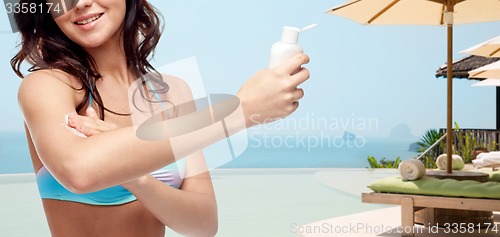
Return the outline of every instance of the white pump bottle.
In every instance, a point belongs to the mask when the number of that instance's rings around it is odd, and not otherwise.
[[[299,33],[306,30],[313,28],[317,26],[315,23],[311,25],[306,27],[302,29],[287,26],[283,27],[281,41],[274,43],[271,49],[270,57],[269,68],[274,68],[295,55],[303,52],[302,46],[298,45]]]

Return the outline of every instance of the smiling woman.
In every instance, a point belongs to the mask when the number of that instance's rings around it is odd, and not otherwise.
[[[179,118],[194,111],[190,89],[182,79],[158,73],[148,60],[154,51],[161,34],[159,13],[146,0],[80,0],[73,6],[65,6],[65,14],[59,15],[45,11],[34,14],[19,12],[14,15],[22,38],[22,48],[11,60],[12,69],[23,79],[18,94],[20,107],[25,119],[25,126],[30,153],[46,217],[53,236],[121,236],[142,236],[159,237],[164,235],[166,226],[185,236],[214,236],[218,227],[217,210],[212,183],[201,149],[223,138],[210,133],[212,124],[205,131],[194,131],[195,138],[183,143],[174,155],[173,140],[144,141],[137,137],[132,122],[132,115],[139,113],[129,103],[129,89],[136,81],[145,87],[154,84],[159,86],[146,90],[159,97],[166,111],[164,119]],[[225,124],[234,131],[288,116],[296,110],[304,91],[296,87],[309,78],[309,71],[301,66],[310,60],[306,55],[300,54],[275,68],[258,72],[240,89],[238,107],[244,111],[244,119]],[[30,74],[24,77],[20,70],[23,62],[31,63]],[[20,0],[19,4],[46,3],[40,0]],[[87,135],[77,137],[69,127]],[[249,119],[257,113],[262,120]],[[145,93],[142,99],[151,101]]]
[[[123,1],[106,1],[102,6],[96,7],[90,11],[86,11],[85,14],[65,14],[54,19],[56,23],[64,34],[74,42],[83,47],[88,48],[93,48],[102,45],[112,37],[119,37],[120,33],[118,30],[122,26],[126,13],[126,7]],[[77,4],[82,4],[82,2],[87,2],[82,0]]]

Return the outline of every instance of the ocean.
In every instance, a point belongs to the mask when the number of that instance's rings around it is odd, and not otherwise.
[[[2,131],[0,134],[0,174],[32,173],[33,171],[32,164],[30,158],[27,144],[25,134],[24,132],[8,132]]]
[[[292,136],[288,135],[279,135],[255,136],[248,133],[248,147],[241,155],[218,167],[219,169],[229,168],[282,168],[368,168],[367,156],[373,156],[378,159],[394,160],[399,156],[403,161],[417,156],[417,152],[410,150],[410,144],[417,142],[417,138],[373,137],[352,137],[333,139],[321,136],[301,135],[297,133]],[[0,174],[34,173],[31,162],[24,132],[0,132]]]

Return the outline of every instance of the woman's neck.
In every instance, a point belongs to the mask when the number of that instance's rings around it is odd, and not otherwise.
[[[92,56],[95,61],[100,73],[103,78],[113,78],[121,83],[130,84],[129,72],[125,53],[123,45],[123,41],[119,39],[119,33],[112,39],[111,39],[106,43],[96,48],[86,49],[87,52]]]

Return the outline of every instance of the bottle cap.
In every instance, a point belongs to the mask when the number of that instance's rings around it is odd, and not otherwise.
[[[286,26],[283,28],[281,41],[287,43],[293,44],[297,44],[298,43],[299,33],[301,31],[299,28]]]

